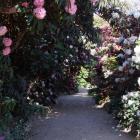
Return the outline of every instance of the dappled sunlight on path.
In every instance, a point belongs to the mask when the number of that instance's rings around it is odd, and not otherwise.
[[[112,116],[108,115],[104,110],[100,109],[96,109],[94,105],[95,105],[93,98],[88,96],[87,94],[87,90],[80,90],[80,92],[75,95],[61,96],[58,101],[58,103],[53,112],[49,114],[46,118],[42,118],[34,119],[32,125],[33,123],[33,126],[31,134],[31,139],[29,140],[133,140],[135,139],[130,136],[120,132],[119,130],[115,128],[116,125],[112,118]]]

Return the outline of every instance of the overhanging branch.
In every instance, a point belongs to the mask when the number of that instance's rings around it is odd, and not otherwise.
[[[6,8],[1,8],[0,11],[1,14],[13,14],[17,13],[17,9],[14,7],[10,7]]]

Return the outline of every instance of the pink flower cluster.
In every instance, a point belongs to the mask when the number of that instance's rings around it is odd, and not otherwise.
[[[45,8],[41,7],[38,7],[34,9],[33,12],[36,18],[40,20],[45,18],[46,14],[46,12]]]
[[[45,1],[43,0],[34,0],[34,6],[36,7],[33,11],[34,16],[38,19],[40,20],[44,19],[46,15],[46,11],[44,7],[43,7],[45,3]]]
[[[3,37],[3,43],[5,47],[10,47],[12,44],[12,39],[10,38],[5,37],[4,39]]]
[[[76,13],[77,9],[77,5],[75,4],[75,0],[68,0],[70,1],[66,3],[68,4],[65,6],[65,11],[71,15],[74,15]]]
[[[8,56],[11,52],[11,48],[9,47],[5,47],[3,50],[3,54],[4,56]]]
[[[100,0],[90,0],[94,7],[94,5]]]
[[[114,42],[115,40],[114,36],[113,36],[111,27],[106,26],[101,28],[102,42],[107,43]]]
[[[20,4],[22,5],[21,6],[25,7],[26,8],[30,7],[29,6],[29,3],[28,2],[24,2]]]
[[[43,0],[34,0],[34,6],[37,7],[43,7],[45,3],[45,1]]]
[[[7,27],[5,26],[0,26],[0,36],[4,36],[8,31]]]
[[[8,56],[11,52],[11,47],[12,43],[13,43],[11,38],[6,37],[4,38],[3,39],[3,43],[5,47],[3,50],[3,54],[4,56]]]
[[[4,136],[0,136],[0,140],[5,140],[5,137]]]
[[[11,52],[11,48],[10,48],[13,42],[11,38],[5,37],[4,37],[2,42],[5,47],[2,52],[4,56],[6,56],[10,54]],[[4,36],[8,31],[7,27],[5,26],[0,26],[0,36]]]

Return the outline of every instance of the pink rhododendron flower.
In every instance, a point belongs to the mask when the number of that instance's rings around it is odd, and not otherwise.
[[[108,55],[104,55],[100,60],[100,63],[107,61],[108,57]]]
[[[44,0],[34,0],[34,6],[39,7],[43,7],[45,3]]]
[[[65,11],[70,14],[73,15],[76,13],[77,9],[77,5],[75,4],[75,0],[70,0],[69,2],[71,3],[67,3],[66,8],[65,6]]]
[[[3,37],[3,43],[5,47],[10,47],[12,44],[12,39],[10,38],[5,37],[4,39]]]
[[[100,0],[90,0],[93,5],[94,5]]]
[[[46,12],[45,8],[39,7],[37,8],[35,8],[33,12],[35,17],[40,20],[45,18],[46,14]]]
[[[3,49],[3,55],[6,56],[10,54],[11,52],[11,48],[9,47],[7,47]]]
[[[77,10],[77,6],[75,5],[74,5],[70,7],[66,6],[65,9],[65,11],[70,14],[73,15],[75,14]]]
[[[0,140],[5,140],[5,137],[4,136],[0,136]]]
[[[8,30],[6,26],[0,26],[0,36],[2,36],[6,34]]]
[[[123,48],[121,46],[117,45],[113,46],[114,49],[118,51],[119,51]]]
[[[29,6],[29,3],[28,2],[24,2],[20,5],[26,8],[30,7]]]

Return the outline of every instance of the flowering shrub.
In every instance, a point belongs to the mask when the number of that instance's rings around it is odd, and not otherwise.
[[[122,96],[122,110],[119,112],[119,116],[122,118],[120,118],[120,122],[121,126],[122,126],[126,129],[123,130],[126,132],[132,131],[131,130],[134,126],[136,130],[137,128],[139,131],[140,122],[139,118],[140,116],[139,112],[140,102],[140,98],[139,93],[140,95],[139,91],[137,92],[129,92],[125,95]]]
[[[118,9],[112,8],[109,6],[107,7],[101,8],[98,12],[101,16],[109,22],[112,29],[105,28],[101,28],[102,33],[101,44],[95,52],[96,59],[94,59],[98,62],[94,65],[95,71],[94,70],[95,75],[93,80],[91,80],[97,87],[98,91],[97,98],[97,103],[101,105],[108,104],[107,108],[109,112],[113,113],[119,121],[122,128],[126,131],[139,131],[139,122],[139,118],[136,113],[139,112],[139,88],[139,46],[136,44],[139,44],[139,35],[140,31],[139,24],[139,15],[137,18],[133,15],[127,15]],[[106,35],[103,34],[106,33]]]
[[[94,11],[91,1],[77,0],[78,1],[70,0],[64,1],[60,0],[56,1],[48,0],[49,1],[39,0],[28,1],[20,0],[5,0],[0,6],[0,12],[2,16],[0,16],[0,47],[1,45],[0,54],[0,75],[1,79],[0,84],[1,95],[0,102],[0,110],[2,110],[2,117],[0,120],[9,127],[11,128],[15,127],[13,122],[16,117],[17,120],[28,118],[33,106],[34,107],[41,105],[49,106],[56,103],[56,99],[59,94],[66,92],[67,94],[75,92],[77,90],[76,79],[81,67],[90,63],[91,56],[89,50],[90,46],[85,43],[89,40],[93,43],[96,38],[96,33],[93,27],[92,16]],[[11,110],[4,111],[2,106],[7,98],[14,104]],[[1,127],[0,136],[6,135],[6,127]],[[4,116],[11,122],[6,124],[4,120],[3,122]],[[13,124],[10,127],[9,124]],[[9,130],[12,134],[12,130]]]

